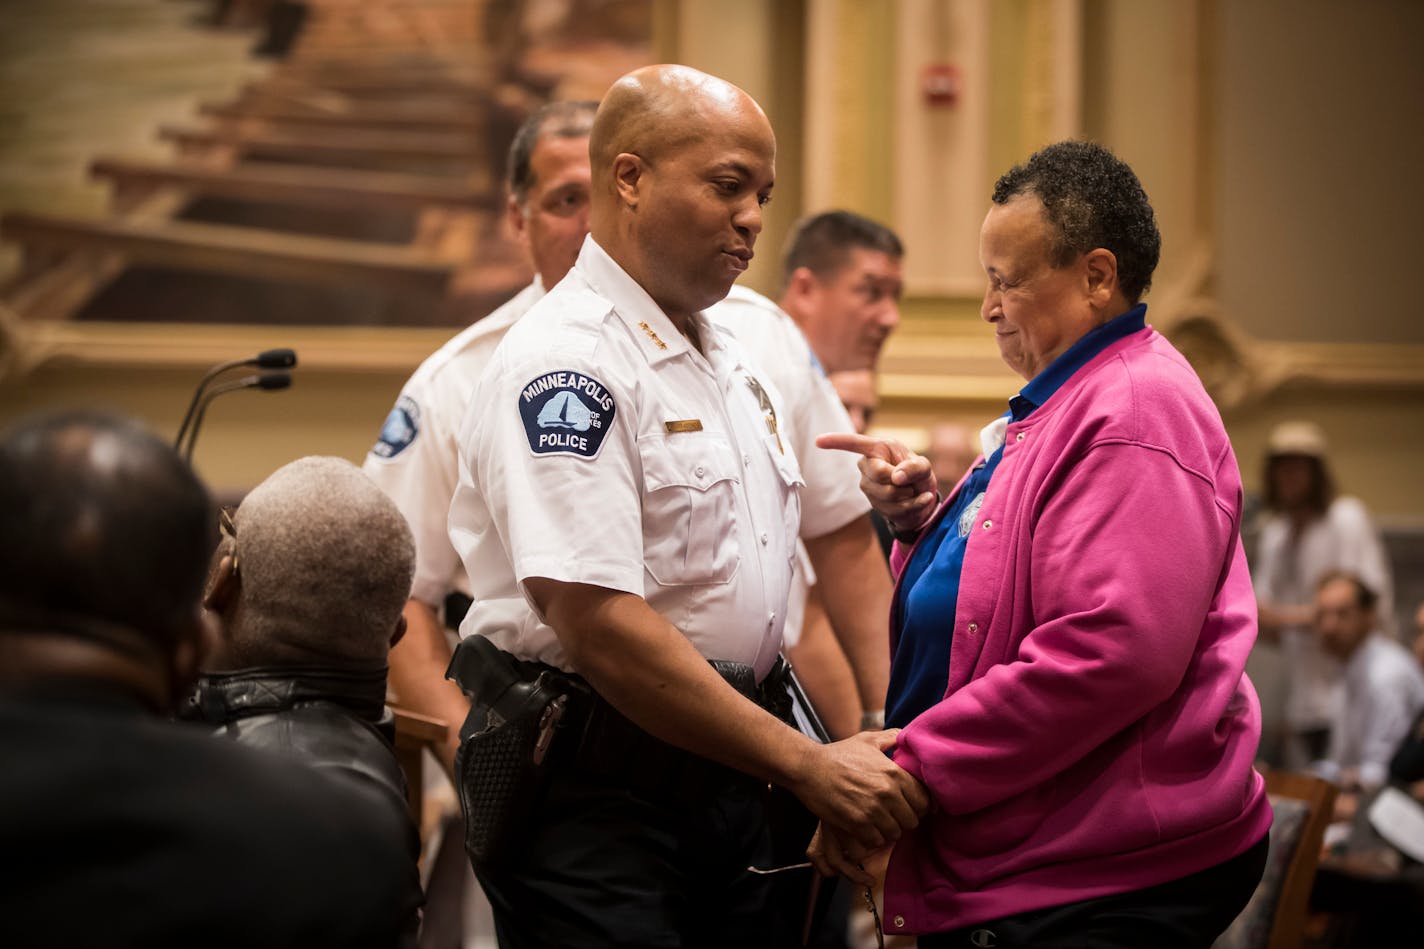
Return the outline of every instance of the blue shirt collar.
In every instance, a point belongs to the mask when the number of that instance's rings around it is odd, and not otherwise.
[[[1035,409],[1042,405],[1081,368],[1110,345],[1144,328],[1147,305],[1140,303],[1130,310],[1095,328],[1080,338],[1037,375],[1009,402],[1012,420],[1019,421],[1028,416]]]

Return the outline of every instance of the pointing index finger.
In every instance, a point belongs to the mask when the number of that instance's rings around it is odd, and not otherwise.
[[[860,454],[868,458],[878,458],[895,464],[908,454],[902,450],[896,452],[897,445],[887,440],[854,433],[842,432],[832,432],[819,435],[815,442],[818,448],[847,451]]]

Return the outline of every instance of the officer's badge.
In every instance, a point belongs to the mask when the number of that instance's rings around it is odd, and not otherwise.
[[[376,443],[371,450],[371,454],[384,458],[393,458],[406,448],[416,439],[419,429],[420,409],[417,403],[408,396],[402,394],[384,422]]]
[[[523,387],[518,398],[519,409],[531,450],[535,454],[570,454],[591,458],[597,454],[616,414],[615,401],[605,386],[596,379],[574,371],[554,371],[538,376]]]

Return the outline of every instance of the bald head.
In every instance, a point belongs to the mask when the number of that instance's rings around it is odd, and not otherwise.
[[[759,106],[747,93],[729,82],[686,66],[665,64],[644,67],[624,75],[608,90],[597,112],[590,137],[590,151],[596,182],[602,173],[610,172],[617,154],[625,152],[637,154],[650,162],[701,138],[719,121],[748,111],[766,120]]]
[[[197,627],[203,576],[216,539],[216,521],[207,492],[188,466],[168,445],[130,420],[94,413],[71,413],[38,417],[19,423],[0,442],[0,630],[18,627],[40,632],[120,627],[166,654]]]
[[[398,509],[359,468],[340,458],[307,457],[284,466],[250,492],[234,515],[235,537],[224,540],[223,553],[235,559],[235,579],[225,575],[232,561],[218,564],[216,604],[227,620],[228,652],[221,663],[228,667],[299,662],[384,661],[410,588],[414,569],[414,543],[409,529]],[[230,597],[222,595],[225,583],[237,587]]]
[[[619,79],[604,97],[594,120],[590,141],[593,189],[589,228],[595,240],[654,300],[682,330],[690,315],[722,299],[750,261],[762,224],[762,205],[769,199],[774,180],[775,139],[765,114],[750,96],[729,82],[684,66],[662,65],[641,68]]]

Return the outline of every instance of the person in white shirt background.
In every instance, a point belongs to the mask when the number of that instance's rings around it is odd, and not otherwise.
[[[1314,632],[1323,651],[1342,665],[1342,697],[1330,732],[1327,755],[1312,765],[1312,770],[1340,786],[1342,793],[1337,797],[1335,815],[1338,821],[1352,821],[1360,797],[1378,790],[1388,779],[1390,761],[1408,734],[1415,717],[1424,706],[1424,673],[1408,648],[1379,630],[1376,593],[1356,575],[1345,571],[1328,571],[1319,579],[1314,598]]]
[[[514,135],[507,164],[506,219],[536,272],[531,284],[497,310],[468,327],[426,360],[406,383],[363,467],[366,472],[401,509],[417,540],[417,571],[406,611],[407,635],[390,654],[390,681],[397,700],[407,708],[450,723],[449,735],[440,757],[445,770],[452,775],[459,725],[469,711],[468,701],[455,684],[444,679],[452,652],[445,625],[456,625],[463,615],[443,615],[450,594],[469,596],[469,581],[448,536],[448,512],[457,479],[457,433],[470,395],[497,345],[511,326],[570,270],[586,235],[589,192],[588,136],[597,102],[553,102],[532,115]]]
[[[1382,541],[1364,505],[1358,498],[1337,494],[1328,462],[1325,435],[1313,422],[1295,421],[1278,424],[1268,438],[1263,500],[1267,511],[1251,562],[1251,573],[1258,603],[1260,642],[1279,644],[1285,710],[1276,716],[1263,707],[1266,719],[1283,718],[1279,752],[1263,740],[1263,754],[1277,764],[1298,770],[1323,756],[1330,729],[1340,707],[1340,663],[1323,650],[1311,629],[1315,588],[1321,576],[1333,569],[1353,572],[1379,596],[1378,612],[1387,633],[1393,613],[1392,574]]]
[[[747,347],[787,400],[790,414],[787,422],[809,487],[804,495],[802,541],[785,634],[788,657],[833,737],[845,737],[858,729],[881,727],[888,676],[888,640],[884,622],[890,610],[890,581],[869,509],[845,492],[859,476],[831,453],[814,447],[814,437],[824,433],[857,431],[828,376],[857,371],[869,374],[870,398],[874,397],[873,371],[885,342],[900,322],[903,246],[895,232],[880,223],[843,209],[809,215],[794,226],[783,255],[781,292],[777,303],[738,286],[710,312],[717,324],[729,330]],[[835,512],[834,518],[812,512],[810,501]]]

